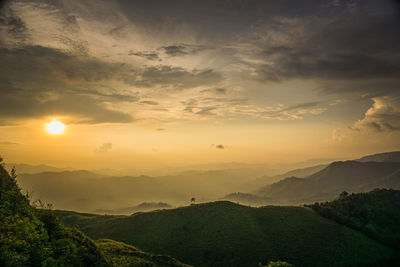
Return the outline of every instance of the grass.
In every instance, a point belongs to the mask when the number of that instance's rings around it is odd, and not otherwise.
[[[183,262],[199,266],[257,266],[260,262],[264,264],[270,261],[284,261],[299,266],[363,266],[367,265],[384,266],[391,259],[396,258],[396,251],[371,239],[357,231],[320,216],[310,208],[269,206],[260,208],[252,208],[238,205],[230,202],[222,201],[195,205],[177,209],[135,214],[131,216],[102,216],[63,212],[56,212],[62,221],[71,226],[76,226],[93,239],[108,238],[134,245],[142,250],[157,254],[167,254]]]
[[[126,267],[130,266],[143,267],[152,267],[161,266],[190,267],[190,265],[183,264],[176,260],[168,256],[160,255],[155,255],[148,253],[142,251],[130,245],[120,242],[108,239],[101,239],[95,242],[98,247],[104,254],[108,262],[113,264],[111,266]]]

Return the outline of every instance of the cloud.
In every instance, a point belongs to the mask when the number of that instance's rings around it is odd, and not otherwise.
[[[112,149],[112,143],[108,142],[106,143],[104,143],[93,151],[96,153],[105,153]]]
[[[150,60],[159,60],[159,57],[157,53],[155,52],[135,52],[131,51],[130,50],[129,55],[132,55],[144,58]]]
[[[155,101],[145,100],[146,101],[142,101],[139,103],[150,105],[158,105],[159,103]]]
[[[117,110],[111,109],[112,105],[125,102],[138,102],[140,98],[137,93],[117,91],[106,84],[116,82],[147,88],[159,86],[175,90],[180,90],[219,83],[222,79],[221,75],[211,70],[195,70],[189,71],[179,67],[163,66],[149,67],[133,70],[124,64],[103,62],[92,57],[71,55],[57,49],[39,46],[23,46],[16,48],[8,48],[0,47],[0,58],[3,64],[0,68],[0,78],[3,82],[0,86],[0,119],[4,121],[21,118],[39,117],[57,114],[76,117],[75,123],[128,123],[134,121],[130,114]],[[150,105],[158,105],[156,101],[145,100],[140,103]]]
[[[101,86],[100,82],[112,79],[120,70],[120,66],[116,64],[105,63],[89,57],[79,57],[66,54],[60,50],[39,46],[24,46],[12,49],[0,47],[0,59],[2,63],[0,67],[0,112],[0,119],[5,120],[39,117],[57,114],[59,115],[74,116],[78,118],[77,122],[92,123],[117,122],[121,123],[132,122],[133,118],[129,114],[109,108],[109,103],[134,102],[138,100],[138,96],[121,93],[108,87]]]
[[[1,40],[6,42],[13,41],[19,41],[24,40],[27,36],[27,28],[25,24],[21,18],[15,14],[15,12],[7,5],[3,6],[0,6],[0,32]]]
[[[225,88],[214,88],[210,89],[206,89],[201,91],[201,93],[209,93],[219,95],[224,95],[228,92],[227,91]]]
[[[372,98],[373,102],[371,106],[365,113],[363,118],[355,122],[353,125],[332,130],[332,140],[339,142],[362,142],[375,141],[382,144],[386,143],[393,144],[393,142],[398,142],[400,135],[400,97],[386,96]]]
[[[20,144],[16,142],[4,141],[0,141],[0,145],[18,145]]]
[[[240,114],[245,114],[250,116],[259,117],[266,119],[277,120],[290,120],[301,119],[307,115],[316,115],[320,114],[327,109],[323,107],[318,107],[319,102],[308,102],[304,103],[295,104],[290,106],[279,105],[274,107],[250,107],[242,108],[235,111]]]
[[[400,131],[400,97],[393,97],[386,96],[380,97],[372,98],[373,104],[366,112],[364,118],[356,122],[351,128],[355,130],[359,130],[390,131]]]
[[[154,66],[148,67],[142,70],[138,70],[134,75],[130,75],[125,78],[125,80],[128,84],[147,88],[156,86],[167,87],[173,89],[186,89],[217,84],[222,81],[222,75],[214,70],[210,69],[201,70],[195,69],[191,71],[185,69],[181,67],[177,67],[161,65],[162,66]]]
[[[180,56],[187,55],[188,53],[185,46],[178,45],[174,45],[170,46],[167,46],[160,48],[163,49],[166,54],[170,56]]]
[[[163,50],[167,55],[172,57],[190,55],[196,54],[202,51],[206,50],[211,49],[211,47],[203,45],[202,45],[201,45],[179,44],[181,45],[176,45],[164,46],[159,49]]]
[[[255,79],[265,82],[278,82],[291,79],[348,80],[365,80],[388,79],[399,80],[400,74],[400,52],[396,47],[400,47],[400,31],[397,26],[400,22],[400,17],[389,9],[390,4],[386,1],[382,1],[381,9],[388,12],[373,12],[373,4],[369,2],[351,9],[347,5],[335,10],[335,16],[306,16],[295,18],[277,16],[269,23],[259,26],[253,33],[260,39],[260,43],[255,50],[258,60],[264,60],[265,63],[258,64]],[[333,12],[332,8],[326,8],[330,11]]]

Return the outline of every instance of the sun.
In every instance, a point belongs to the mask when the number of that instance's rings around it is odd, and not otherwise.
[[[59,135],[63,133],[64,133],[65,130],[67,126],[62,123],[59,121],[55,119],[45,125],[46,127],[46,131],[50,134],[55,135]]]

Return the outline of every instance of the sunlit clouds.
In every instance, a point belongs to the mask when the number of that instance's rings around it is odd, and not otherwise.
[[[400,40],[398,6],[394,1],[295,1],[288,3],[276,1],[191,1],[177,0],[125,1],[79,0],[67,1],[6,1],[0,8],[0,139],[25,145],[14,146],[20,155],[40,147],[42,136],[29,139],[28,132],[32,135],[41,133],[43,122],[56,115],[67,119],[68,133],[61,138],[52,138],[57,145],[71,148],[71,153],[88,161],[113,156],[119,158],[135,154],[134,160],[141,159],[179,163],[191,159],[198,161],[268,161],[274,153],[291,160],[319,156],[322,148],[327,157],[360,155],[400,147],[399,87],[400,83]],[[210,144],[219,140],[230,149],[210,149]],[[61,162],[66,155],[53,156]],[[381,147],[371,139],[380,139]],[[357,142],[364,144],[362,152]]]

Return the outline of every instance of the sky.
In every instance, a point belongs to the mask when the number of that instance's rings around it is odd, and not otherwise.
[[[292,1],[242,0],[198,1],[176,0],[117,1],[87,0],[18,0],[1,2],[0,14],[0,152],[6,161],[86,168],[111,168],[170,166],[222,162],[272,163],[301,161],[312,158],[342,158],[400,149],[400,3],[392,0],[300,0]],[[62,135],[52,135],[45,131],[45,124],[57,119],[68,127]]]

